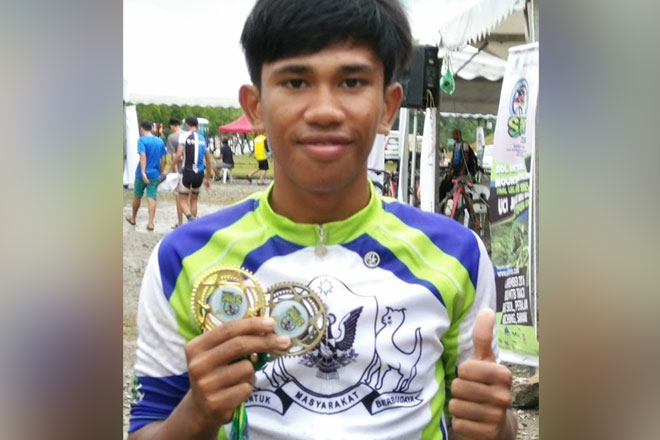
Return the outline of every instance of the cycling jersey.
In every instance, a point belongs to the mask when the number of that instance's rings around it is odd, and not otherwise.
[[[205,171],[204,158],[207,146],[204,136],[195,130],[191,131],[182,132],[179,137],[179,145],[183,146],[183,163],[182,170],[190,170],[196,173],[201,173]]]
[[[190,388],[183,345],[202,332],[191,310],[191,287],[208,271],[220,265],[240,266],[253,272],[264,288],[280,282],[293,281],[309,286],[322,300],[328,312],[328,331],[316,349],[298,358],[279,357],[257,373],[257,384],[246,403],[251,439],[360,439],[397,438],[447,439],[445,408],[458,364],[468,358],[472,349],[471,330],[478,311],[485,306],[495,309],[494,273],[483,244],[473,232],[450,219],[383,198],[372,191],[368,206],[346,220],[319,225],[298,224],[274,212],[268,202],[269,190],[176,229],[157,245],[149,260],[143,282],[138,309],[138,348],[135,369],[135,398],[131,412],[131,432],[152,421],[166,418]],[[229,424],[221,429],[218,438],[228,438]],[[316,252],[322,246],[328,251]]]

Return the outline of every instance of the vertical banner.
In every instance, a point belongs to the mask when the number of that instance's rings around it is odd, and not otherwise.
[[[124,163],[123,178],[123,184],[132,189],[134,185],[135,173],[139,160],[139,156],[137,152],[137,145],[139,138],[139,132],[136,105],[129,105],[124,107],[125,111],[125,116],[124,127],[125,139],[124,137],[126,158]]]
[[[438,166],[437,162],[436,139],[436,128],[437,108],[427,108],[424,122],[422,142],[422,147],[420,157],[420,206],[421,210],[429,212],[435,212],[436,208],[436,196],[438,189],[437,177],[436,172]]]
[[[533,269],[530,265],[530,233],[534,226],[530,224],[530,206],[532,194],[530,186],[531,169],[535,147],[535,124],[539,77],[538,62],[539,58],[538,43],[510,48],[499,104],[494,140],[493,161],[490,188],[491,248],[496,280],[497,300],[498,344],[502,359],[509,362],[534,366],[538,366],[539,347],[536,328],[536,292],[530,289]]]

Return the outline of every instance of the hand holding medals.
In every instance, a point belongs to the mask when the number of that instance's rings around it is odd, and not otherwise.
[[[289,337],[291,342],[288,348],[264,353],[253,353],[248,357],[257,371],[275,356],[299,356],[315,348],[325,331],[327,323],[326,311],[318,296],[309,288],[301,284],[293,282],[278,283],[264,292],[258,280],[246,269],[231,267],[220,267],[205,274],[193,288],[192,295],[192,306],[195,317],[204,330],[210,331],[219,326],[245,318],[269,316],[275,320],[274,333]],[[247,414],[244,403],[240,403],[232,415],[231,440],[249,440]]]
[[[285,335],[291,338],[291,344],[288,349],[269,353],[271,357],[280,356],[299,356],[315,348],[324,334],[327,320],[325,308],[316,294],[306,286],[293,282],[279,283],[264,292],[260,284],[250,272],[241,268],[221,267],[206,273],[193,288],[192,303],[193,311],[198,323],[207,331],[225,323],[244,318],[259,316],[272,316],[276,321],[275,333]]]

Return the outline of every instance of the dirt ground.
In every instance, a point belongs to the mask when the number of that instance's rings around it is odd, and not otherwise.
[[[136,339],[136,318],[139,290],[147,259],[156,243],[171,231],[171,226],[176,223],[176,213],[173,195],[167,194],[159,194],[154,231],[147,231],[147,208],[145,199],[138,214],[136,227],[123,220],[123,333],[124,337],[123,354],[123,410],[124,440],[127,436],[126,431],[128,427],[133,369],[135,361]],[[200,198],[198,215],[202,217],[266,187],[235,180],[231,185],[214,182],[209,190],[203,189]],[[538,409],[531,410],[516,410],[519,422],[519,434],[517,438],[524,440],[538,439]],[[124,189],[123,218],[131,213],[132,191]],[[526,368],[512,367],[514,375],[518,377],[531,375]]]

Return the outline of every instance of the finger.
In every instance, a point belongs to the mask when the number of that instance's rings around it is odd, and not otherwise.
[[[243,335],[259,335],[273,332],[275,327],[275,319],[268,317],[261,317],[257,318],[250,318],[237,320],[222,324],[210,331],[206,332],[190,341],[187,345],[193,351],[204,351],[219,345],[232,338]]]
[[[449,402],[449,412],[455,417],[480,422],[501,424],[505,417],[507,409],[490,405],[467,401],[460,399],[452,398]]]
[[[191,380],[191,386],[195,387],[204,394],[211,394],[220,390],[226,389],[243,382],[254,385],[253,380],[255,375],[253,365],[247,360],[243,360],[232,364],[216,368],[201,376],[197,376],[189,372]]]
[[[487,384],[499,384],[509,388],[511,387],[513,378],[510,370],[505,366],[489,361],[471,359],[462,363],[458,368],[458,377],[465,380]]]
[[[488,385],[481,383],[464,380],[460,378],[457,378],[452,381],[451,390],[452,397],[473,402],[493,405],[505,408],[510,406],[512,399],[510,390],[504,386],[492,385]]]
[[[500,428],[498,424],[490,423],[482,423],[455,417],[452,420],[452,428],[455,434],[458,434],[464,437],[472,439],[495,440],[499,438],[499,430]]]
[[[188,358],[188,365],[189,371],[199,377],[219,366],[226,365],[238,359],[244,358],[253,353],[260,353],[283,350],[289,347],[291,339],[286,336],[272,333],[267,335],[244,335],[234,337],[210,349],[196,353]]]
[[[483,360],[495,361],[495,356],[492,349],[493,333],[495,322],[495,314],[492,309],[487,308],[481,310],[478,314],[474,325],[472,337],[473,341],[473,354],[471,358]]]
[[[203,400],[203,406],[210,413],[219,415],[219,421],[223,423],[228,423],[231,419],[234,411],[240,404],[246,401],[252,392],[252,385],[244,382],[231,387],[199,398]]]

